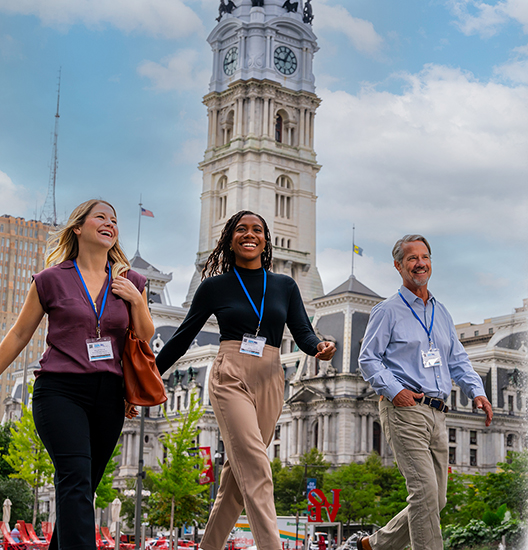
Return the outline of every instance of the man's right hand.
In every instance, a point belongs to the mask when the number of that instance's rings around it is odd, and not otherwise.
[[[397,407],[401,407],[414,406],[416,405],[416,399],[421,399],[424,395],[424,393],[416,393],[411,391],[407,389],[403,389],[396,395],[392,401],[393,405]]]

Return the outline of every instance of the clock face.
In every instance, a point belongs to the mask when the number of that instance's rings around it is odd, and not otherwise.
[[[292,50],[285,46],[280,46],[275,50],[274,55],[274,61],[276,69],[281,73],[287,76],[292,75],[296,71],[297,67],[297,58]]]
[[[238,56],[238,47],[231,47],[227,52],[225,57],[223,66],[225,74],[229,76],[233,75],[233,74],[237,68]]]

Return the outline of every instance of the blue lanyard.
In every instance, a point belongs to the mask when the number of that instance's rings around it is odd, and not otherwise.
[[[429,329],[425,325],[417,314],[412,307],[404,297],[398,289],[398,293],[404,302],[412,312],[413,314],[420,323],[426,332],[428,336],[430,348],[431,350],[432,344],[431,334],[433,328],[435,307],[434,300],[432,303],[432,310],[431,323]]]
[[[85,282],[79,269],[76,261],[74,258],[73,262],[76,270],[80,278],[89,300],[89,301],[96,316],[97,322],[96,333],[97,331],[97,338],[101,338],[100,325],[100,320],[102,316],[105,307],[111,279],[111,267],[108,261],[108,283],[104,294],[100,312],[98,315],[97,311],[96,306],[92,299]]]
[[[234,271],[248,299],[259,320],[259,321],[255,336],[258,336],[262,319],[263,317],[265,297],[266,292],[267,280],[267,271],[263,268],[264,277],[263,286],[263,293],[260,311],[260,314],[253,301],[235,266]]]

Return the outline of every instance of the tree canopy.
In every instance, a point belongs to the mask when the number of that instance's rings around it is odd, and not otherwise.
[[[47,483],[51,483],[54,471],[52,461],[37,432],[31,410],[24,404],[22,404],[22,414],[20,418],[10,429],[12,437],[5,460],[15,471],[8,475],[13,478],[18,478],[26,481],[33,491],[34,501],[32,523],[36,522],[38,510],[38,489]]]
[[[149,499],[149,507],[148,518],[150,524],[165,527],[180,526],[186,523],[192,523],[205,520],[208,507],[207,492],[210,486],[198,484],[200,472],[203,466],[203,461],[198,453],[192,451],[196,446],[196,441],[199,431],[197,426],[199,420],[204,413],[197,397],[192,392],[188,410],[180,414],[176,421],[171,421],[166,417],[170,427],[169,431],[161,441],[165,450],[165,460],[158,460],[160,471],[156,472],[151,469],[147,469],[147,476],[151,481],[154,492]]]

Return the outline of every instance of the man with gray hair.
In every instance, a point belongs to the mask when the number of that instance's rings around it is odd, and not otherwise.
[[[487,398],[481,378],[474,370],[464,349],[457,336],[453,321],[447,310],[430,292],[427,287],[432,270],[430,245],[422,235],[407,235],[395,243],[393,250],[394,265],[402,278],[402,285],[396,294],[375,306],[372,310],[359,357],[361,373],[380,397],[380,419],[385,436],[393,451],[400,471],[405,478],[408,492],[407,506],[381,529],[372,535],[358,538],[357,547],[361,550],[402,550],[410,544],[413,550],[443,550],[443,545],[440,524],[440,513],[446,502],[448,462],[448,441],[445,419],[448,408],[445,401],[450,394],[453,380],[476,405],[486,413],[486,426],[490,425],[493,414],[491,405]]]

